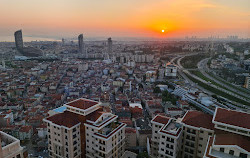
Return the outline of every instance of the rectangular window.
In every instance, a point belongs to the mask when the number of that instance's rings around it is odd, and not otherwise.
[[[234,151],[232,150],[230,150],[229,153],[230,155],[234,155]]]
[[[247,154],[241,153],[240,153],[239,157],[242,158],[247,158]]]

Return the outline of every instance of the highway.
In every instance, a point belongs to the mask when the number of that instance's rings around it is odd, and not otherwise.
[[[249,94],[244,92],[240,91],[239,90],[232,87],[227,84],[224,83],[209,75],[207,72],[209,72],[209,67],[208,69],[207,63],[209,59],[210,58],[208,58],[201,60],[198,64],[198,68],[203,75],[217,83],[228,89],[245,97],[250,99]]]
[[[183,72],[184,72],[194,78],[210,86],[223,92],[233,96],[239,99],[243,100],[247,102],[250,102],[250,100],[238,95],[233,92],[229,91],[225,89],[212,84],[211,83],[204,80],[192,74],[186,69],[184,69],[182,65],[180,63],[181,59],[182,59],[186,56],[182,56],[178,58],[177,63],[178,69],[178,73],[186,80],[194,85],[195,84],[196,84],[197,87],[203,91],[211,95],[214,94],[214,93],[207,90],[200,86],[199,86],[195,83],[188,78]],[[246,106],[239,103],[236,103],[236,102],[229,99],[231,102],[243,108],[246,108]],[[200,63],[201,65],[204,61],[202,60],[203,62],[199,62],[198,64],[198,68],[200,67]],[[189,55],[191,55],[190,53]]]

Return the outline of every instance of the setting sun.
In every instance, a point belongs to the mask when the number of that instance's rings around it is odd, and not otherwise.
[[[166,30],[162,30],[162,33],[166,32],[164,31]]]

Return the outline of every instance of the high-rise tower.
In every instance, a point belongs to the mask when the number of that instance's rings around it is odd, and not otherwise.
[[[84,47],[83,38],[83,34],[80,34],[78,37],[78,43],[79,49],[79,53],[82,53],[80,54],[84,53]]]
[[[111,54],[112,52],[112,39],[110,38],[108,38],[108,53]]]
[[[22,51],[23,49],[23,41],[22,34],[22,30],[19,30],[14,33],[15,39],[15,41],[16,47],[18,51]]]

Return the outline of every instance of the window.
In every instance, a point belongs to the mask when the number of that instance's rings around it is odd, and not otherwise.
[[[247,158],[247,154],[241,153],[240,153],[239,157],[242,158]]]
[[[201,146],[203,145],[199,144],[200,147],[203,147]]]
[[[224,152],[224,148],[220,148],[220,152]]]
[[[232,150],[230,150],[229,153],[230,155],[234,155],[234,151]]]
[[[65,129],[65,133],[67,133],[67,129]]]
[[[201,130],[200,133],[204,133],[205,132]]]

